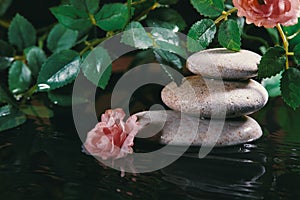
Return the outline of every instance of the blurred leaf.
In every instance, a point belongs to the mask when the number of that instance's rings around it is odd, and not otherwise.
[[[15,61],[10,68],[9,71],[8,79],[9,89],[12,93],[17,94],[25,91],[29,88],[31,81],[31,72],[27,65],[25,64],[21,61]]]
[[[164,64],[169,66],[170,65],[179,69],[182,69],[183,65],[180,58],[176,55],[170,52],[159,49],[155,49],[154,52],[157,58],[158,55],[162,60],[161,64]]]
[[[294,34],[298,31],[300,30],[300,18],[298,18],[298,23],[292,26],[285,26],[283,27],[283,31],[285,32],[287,36],[290,36]],[[293,38],[294,39],[289,40],[289,47],[291,48],[295,48],[293,47],[300,43],[300,34],[299,34]]]
[[[127,22],[128,18],[128,10],[126,5],[124,4],[118,3],[114,3],[112,4],[105,4],[101,9],[95,16],[96,21],[98,26],[105,31],[113,31],[117,30],[122,29],[124,28]]]
[[[0,40],[0,70],[3,70],[9,67],[12,63],[14,59],[13,58],[15,54],[15,51],[13,47],[8,43],[2,40]]]
[[[73,104],[71,103],[78,104],[86,103],[87,101],[87,100],[81,97],[72,97],[73,85],[69,84],[69,85],[63,87],[55,90],[49,91],[48,94],[49,99],[55,104],[62,106],[70,106]]]
[[[270,36],[270,38],[271,38],[273,43],[275,44],[279,44],[279,36],[278,32],[276,28],[266,28],[267,31]]]
[[[188,33],[187,44],[189,51],[194,52],[202,50],[207,48],[207,47],[212,41],[216,32],[216,26],[213,20],[209,19],[203,19],[193,24]]]
[[[26,48],[27,47],[34,46],[36,42],[36,31],[32,24],[26,19],[22,16],[18,14],[16,14],[11,23],[8,30],[8,38],[10,43],[17,46],[20,51]]]
[[[289,68],[283,72],[281,82],[281,88],[283,100],[291,107],[294,109],[296,109],[300,104],[300,72],[298,69],[294,68]]]
[[[294,56],[295,60],[298,65],[300,64],[300,43],[296,45],[293,50],[294,52]]]
[[[157,0],[158,3],[162,5],[170,5],[175,4],[179,1],[177,0]]]
[[[7,10],[11,4],[13,0],[0,0],[0,16],[4,15]]]
[[[100,0],[70,0],[71,3],[76,9],[84,11],[88,13],[95,14],[95,13],[99,8],[99,4]]]
[[[132,22],[128,24],[124,32],[123,33],[121,41],[123,43],[134,47],[140,49],[146,49],[152,46],[153,45],[153,41],[149,37],[147,33],[143,27],[139,22]]]
[[[42,65],[46,60],[47,58],[43,50],[37,47],[30,47],[26,49],[25,50],[24,52],[25,54],[28,66],[31,71],[33,76],[36,77],[37,77]]]
[[[78,31],[73,30],[69,29],[64,26],[60,24],[56,24],[51,30],[47,39],[47,46],[49,50],[55,53],[59,52],[60,51],[69,49],[73,47],[76,43],[76,42],[78,35]]]
[[[160,8],[150,12],[150,13],[146,20],[147,26],[152,27],[156,27],[167,28],[172,30],[175,32],[181,31],[185,29],[186,25],[185,21],[184,20],[180,14],[176,11],[170,8]]]
[[[258,77],[261,78],[265,78],[273,76],[277,74],[285,68],[285,63],[286,59],[285,55],[285,51],[282,47],[276,46],[278,47],[273,47],[269,48],[267,52],[263,55],[258,66]]]
[[[80,60],[79,53],[76,52],[71,50],[64,50],[62,51],[54,54],[50,56],[46,62],[43,65],[39,74],[38,79],[38,84],[44,84],[48,85],[50,90],[51,90],[62,87],[62,86],[66,85],[74,80],[78,74],[80,70]]]
[[[110,77],[112,68],[111,64],[112,62],[110,57],[106,49],[105,49],[100,46],[96,47],[93,51],[92,50],[81,66],[84,74],[88,80],[89,80],[96,85],[103,89],[105,89],[106,86]]]
[[[182,56],[185,57],[186,53],[184,49],[181,45],[181,41],[177,34],[173,32],[174,31],[168,29],[155,27],[156,28],[153,28],[151,32],[152,38],[154,41],[154,43],[153,48],[158,49],[169,51]]]
[[[54,114],[52,110],[51,110],[45,106],[39,106],[29,105],[31,106],[26,106],[21,108],[21,110],[23,113],[27,115],[34,116],[42,118],[49,118],[53,117]]]
[[[52,13],[57,19],[60,23],[68,28],[76,30],[79,30],[86,29],[92,26],[91,22],[87,13],[81,11],[72,6],[68,5],[62,5],[64,6],[54,7],[50,9]]]
[[[220,15],[224,9],[224,1],[222,0],[191,0],[191,2],[195,9],[201,14],[208,17],[216,17]]]
[[[17,127],[18,126],[22,124],[26,121],[26,116],[21,112],[15,109],[8,105],[1,107],[0,108],[0,132],[6,130]]]
[[[265,87],[268,92],[269,96],[272,97],[280,96],[281,94],[280,86],[280,82],[282,77],[282,71],[276,75],[271,77],[272,78],[266,78],[262,80],[261,84]]]
[[[237,23],[235,20],[229,19],[230,20],[223,21],[220,26],[219,28],[218,35],[218,40],[221,45],[226,48],[230,50],[237,51],[239,51],[241,46],[241,33]]]
[[[0,86],[0,103],[8,102],[7,101],[8,97],[9,99],[7,92],[3,89],[1,85]]]
[[[0,71],[3,70],[4,70],[11,66],[12,62],[13,62],[14,58],[10,57],[0,57]]]

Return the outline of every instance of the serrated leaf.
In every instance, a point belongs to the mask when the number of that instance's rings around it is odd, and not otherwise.
[[[201,14],[208,17],[216,17],[220,15],[224,9],[224,1],[222,0],[191,0],[191,2],[194,8]]]
[[[51,110],[45,106],[37,106],[31,105],[29,106],[25,106],[21,108],[21,111],[25,114],[31,116],[33,116],[43,118],[49,118],[53,117],[54,114],[52,110]]]
[[[170,52],[159,49],[155,49],[154,52],[157,58],[159,56],[161,59],[161,64],[164,64],[169,66],[170,65],[179,69],[182,69],[183,65],[183,63],[182,63],[180,58],[176,55]]]
[[[95,16],[96,22],[99,27],[105,31],[112,31],[119,30],[124,28],[128,20],[128,9],[126,5],[124,4],[118,3],[115,3],[111,4],[105,4]]]
[[[274,97],[279,96],[281,95],[280,84],[280,83],[282,76],[282,72],[281,72],[276,75],[271,77],[272,78],[266,78],[261,81],[261,83],[266,89],[270,97]]]
[[[283,99],[288,105],[294,109],[296,109],[300,104],[300,72],[298,69],[294,68],[289,68],[283,72],[281,82],[281,90]]]
[[[167,51],[172,52],[179,55],[183,57],[185,57],[186,53],[184,48],[181,45],[181,41],[179,37],[176,33],[171,30],[163,28],[162,28],[157,27],[153,28],[151,32],[151,36],[154,41],[154,43],[153,48],[158,49],[166,50]]]
[[[68,28],[75,30],[78,30],[87,29],[92,26],[92,24],[87,13],[81,11],[72,6],[68,5],[62,5],[64,6],[54,7],[50,9],[52,13],[57,19],[60,23]]]
[[[149,37],[143,26],[138,22],[132,22],[128,24],[125,30],[122,35],[121,42],[128,45],[132,46],[139,49],[146,49],[152,46],[153,45],[153,41]]]
[[[43,64],[40,72],[38,78],[38,84],[41,85],[46,85],[50,87],[48,89],[52,90],[63,86],[68,84],[74,80],[77,76],[80,70],[80,60],[79,53],[76,52],[71,50],[65,50],[58,53],[56,53],[49,57],[47,61]]]
[[[293,50],[294,52],[294,56],[295,60],[298,65],[300,64],[300,43],[296,45]]]
[[[28,47],[33,46],[35,45],[36,41],[36,31],[32,24],[26,19],[22,16],[18,14],[16,14],[11,23],[8,30],[8,38],[10,43],[17,46],[18,50],[20,50],[20,51]]]
[[[76,43],[76,42],[78,35],[78,31],[73,30],[69,29],[64,26],[60,24],[56,24],[51,30],[47,39],[47,46],[50,51],[56,53],[60,51],[69,49],[73,47]]]
[[[27,65],[25,64],[21,61],[15,61],[10,68],[9,71],[8,79],[9,89],[12,93],[17,94],[26,91],[29,87],[31,83],[31,72]]]
[[[14,128],[26,122],[26,116],[21,112],[15,109],[10,106],[6,105],[7,106],[0,107],[0,132],[3,131],[13,128]]]
[[[0,0],[0,16],[4,15],[7,10],[11,4],[13,0]]]
[[[273,76],[277,74],[282,70],[284,69],[286,58],[285,54],[285,50],[281,47],[277,46],[278,47],[273,47],[269,48],[267,52],[263,55],[258,66],[258,77],[261,78],[267,78]]]
[[[175,32],[184,30],[186,26],[186,24],[184,20],[180,14],[176,11],[170,8],[160,8],[150,12],[150,13],[146,20],[147,26],[152,27],[156,27],[167,28],[172,30]]]
[[[239,51],[241,46],[241,33],[237,23],[235,20],[230,19],[221,23],[218,33],[218,40],[221,45],[226,48],[233,51]]]
[[[62,106],[70,106],[73,104],[82,104],[87,102],[87,99],[85,99],[81,97],[73,97],[72,94],[73,88],[71,84],[70,84],[66,86],[55,90],[49,91],[48,94],[49,99],[55,104]]]
[[[47,59],[46,55],[43,50],[37,47],[32,47],[25,49],[25,51],[24,52],[26,57],[27,63],[29,68],[32,73],[33,77],[37,77],[38,74],[40,70],[42,65],[46,60]]]
[[[189,51],[194,52],[202,50],[207,48],[207,47],[212,41],[216,32],[216,27],[215,22],[209,19],[203,19],[193,24],[188,33],[187,44]]]
[[[84,11],[88,13],[95,14],[95,13],[99,8],[99,0],[70,0],[71,3],[76,9]]]
[[[84,74],[88,80],[89,80],[96,85],[103,89],[105,88],[107,84],[111,74],[112,66],[111,67],[112,62],[110,57],[106,49],[105,49],[100,46],[96,47],[93,51],[92,50],[81,66]]]
[[[158,3],[162,5],[170,5],[175,4],[179,1],[177,0],[157,0]]]

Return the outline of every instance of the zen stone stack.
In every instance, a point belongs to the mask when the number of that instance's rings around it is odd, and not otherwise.
[[[257,76],[258,66],[261,56],[253,52],[245,50],[234,52],[221,48],[216,48],[198,52],[190,56],[187,60],[187,68],[195,75],[184,78],[178,87],[174,81],[170,83],[161,91],[161,96],[163,101],[172,111],[152,111],[137,113],[140,122],[146,124],[155,124],[159,126],[161,121],[165,121],[162,128],[160,138],[160,143],[164,144],[187,145],[206,145],[225,146],[239,144],[252,141],[257,139],[262,136],[262,131],[258,123],[250,117],[246,116],[259,110],[267,103],[268,98],[268,94],[264,87],[252,79]],[[213,133],[207,134],[210,120],[218,121],[219,120],[225,120],[223,129],[215,144],[207,141],[214,141],[215,136]],[[188,133],[196,126],[197,131],[196,135],[192,136]],[[226,115],[218,109],[213,109],[223,107],[226,111]],[[219,90],[218,86],[222,86],[223,90]],[[163,117],[167,112],[167,117]]]

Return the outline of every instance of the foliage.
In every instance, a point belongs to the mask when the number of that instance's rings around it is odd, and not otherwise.
[[[0,131],[20,125],[26,121],[26,117],[35,113],[42,113],[38,117],[51,117],[53,114],[45,101],[46,106],[38,107],[31,105],[31,98],[45,95],[54,103],[64,106],[71,105],[72,83],[80,72],[93,84],[104,90],[108,84],[112,71],[112,63],[114,56],[106,49],[97,45],[117,34],[125,31],[119,41],[123,44],[144,51],[149,51],[158,63],[170,65],[178,70],[183,70],[184,63],[181,58],[187,56],[186,47],[190,53],[212,47],[224,47],[233,51],[238,51],[242,48],[248,48],[242,44],[253,41],[260,46],[253,51],[263,54],[259,67],[258,76],[265,84],[266,88],[272,90],[271,96],[282,95],[286,103],[295,109],[300,104],[299,91],[299,78],[300,48],[299,23],[293,26],[283,28],[283,32],[272,29],[266,29],[264,38],[251,34],[257,27],[244,24],[244,20],[236,16],[236,10],[232,5],[231,1],[215,0],[190,0],[191,4],[199,15],[199,20],[188,26],[185,20],[187,16],[183,16],[172,7],[181,2],[177,0],[130,0],[104,4],[99,0],[68,0],[49,9],[57,21],[55,24],[36,30],[32,23],[18,13],[9,21],[0,18],[0,26],[4,27],[6,36],[0,38]],[[12,2],[11,0],[3,0],[0,6],[0,16],[4,16]],[[188,34],[187,42],[183,43],[176,33],[180,31]],[[280,41],[282,32],[288,34],[289,49],[286,48],[286,43]],[[94,54],[95,59],[85,60],[86,56]],[[75,102],[85,102],[85,100],[78,98]],[[172,76],[167,70],[167,75]],[[153,29],[144,28],[148,26]]]

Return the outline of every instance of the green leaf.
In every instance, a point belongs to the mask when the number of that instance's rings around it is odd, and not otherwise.
[[[154,43],[153,48],[158,49],[160,49],[175,53],[181,56],[185,57],[186,53],[184,48],[181,45],[181,41],[177,34],[171,30],[168,29],[155,27],[155,28],[152,29],[151,34],[152,38],[154,41]]]
[[[184,30],[186,26],[186,24],[184,20],[180,14],[176,11],[170,8],[160,8],[150,12],[150,13],[146,21],[147,25],[150,27],[156,27],[167,28],[172,30],[175,31],[175,32]]]
[[[62,5],[64,6],[54,7],[50,9],[52,13],[57,19],[59,22],[60,23],[68,28],[75,30],[78,30],[87,29],[92,26],[92,24],[87,13],[81,11],[72,6],[68,5]]]
[[[47,39],[47,46],[50,51],[56,53],[60,51],[69,49],[73,47],[76,43],[76,42],[78,35],[78,31],[73,30],[69,29],[64,26],[60,24],[56,24],[51,30]]]
[[[89,80],[96,85],[103,89],[105,89],[106,86],[110,77],[112,68],[111,64],[112,62],[110,57],[106,49],[105,49],[100,46],[96,47],[93,51],[92,50],[81,66],[84,74],[88,80]]]
[[[285,55],[285,51],[282,47],[276,46],[278,47],[273,47],[269,48],[267,52],[263,55],[258,66],[258,77],[261,78],[265,78],[273,76],[277,74],[284,69],[285,65],[286,58]]]
[[[295,60],[298,65],[300,64],[300,43],[296,45],[293,50],[294,52],[294,56]]]
[[[192,26],[188,33],[187,44],[189,51],[194,52],[202,50],[207,48],[207,47],[212,41],[216,32],[216,26],[214,22],[210,19],[204,19],[197,22],[193,25]]]
[[[25,91],[29,88],[31,81],[31,72],[27,65],[25,64],[21,61],[15,61],[12,65],[9,70],[8,80],[9,88],[12,93],[17,94]]]
[[[274,97],[279,96],[281,95],[280,84],[280,83],[282,76],[282,71],[276,75],[271,77],[272,78],[266,78],[261,81],[261,83],[266,89],[270,97]]]
[[[218,33],[218,40],[221,45],[226,48],[230,50],[237,51],[239,51],[241,46],[241,33],[237,23],[235,20],[230,19],[221,23]]]
[[[283,29],[284,33],[288,36],[290,36],[296,33],[300,30],[300,18],[298,18],[298,23],[292,26],[284,26]],[[291,48],[295,48],[293,47],[300,43],[300,34],[297,34],[296,36],[289,40],[289,47]]]
[[[58,53],[52,54],[48,59],[43,65],[39,74],[38,79],[39,88],[45,87],[51,90],[62,87],[62,86],[66,85],[74,80],[77,76],[80,70],[80,60],[79,53],[76,52],[71,50],[65,50]]]
[[[54,114],[52,110],[51,110],[45,106],[37,106],[29,105],[31,106],[26,106],[21,108],[21,110],[24,114],[37,117],[42,118],[49,118],[53,117]]]
[[[36,31],[32,24],[26,19],[22,16],[18,14],[16,14],[11,23],[8,30],[8,38],[10,43],[17,46],[20,51],[26,48],[27,47],[34,46],[36,42]]]
[[[158,3],[162,5],[170,5],[175,4],[179,1],[177,0],[157,0]]]
[[[70,0],[71,3],[76,9],[84,11],[91,14],[95,14],[95,13],[99,8],[99,0]]]
[[[220,15],[224,9],[224,1],[222,0],[191,0],[191,2],[195,9],[201,14],[208,17],[216,17]]]
[[[119,3],[115,3],[113,4],[105,4],[101,9],[95,16],[96,21],[98,26],[105,31],[112,31],[119,30],[124,28],[128,20],[128,10],[126,5],[124,4]]]
[[[279,36],[278,32],[276,28],[266,28],[267,31],[270,36],[270,38],[271,38],[273,43],[275,44],[279,44]]]
[[[170,52],[159,49],[155,49],[154,52],[157,58],[159,56],[162,60],[161,64],[164,64],[169,66],[170,65],[179,69],[182,69],[183,65],[183,63],[182,63],[180,58],[176,55]]]
[[[15,109],[10,106],[6,105],[7,106],[0,107],[0,132],[6,130],[17,127],[18,126],[26,122],[26,116],[21,112]]]
[[[13,0],[0,0],[0,16],[4,15],[7,10],[11,4]]]
[[[3,70],[9,67],[12,63],[14,59],[13,58],[15,54],[15,51],[13,47],[8,43],[2,40],[0,40],[0,70]]]
[[[294,68],[289,68],[283,72],[281,82],[281,88],[283,100],[291,107],[294,109],[296,109],[300,104],[300,72],[298,69]]]
[[[132,46],[139,49],[146,49],[152,46],[153,45],[153,41],[149,37],[147,33],[143,27],[139,22],[132,22],[128,24],[125,30],[122,35],[121,42],[128,45]]]
[[[75,104],[80,104],[88,102],[86,101],[88,100],[81,97],[74,97],[72,96],[73,86],[74,85],[70,84],[66,86],[55,90],[49,91],[48,94],[49,99],[55,104],[62,106],[71,106],[73,102]]]
[[[0,103],[8,102],[7,101],[8,97],[9,98],[6,92],[2,87],[0,84]]]
[[[32,73],[33,77],[37,77],[42,65],[46,60],[47,59],[45,54],[43,50],[37,47],[32,47],[25,49],[24,54],[25,52],[25,54],[28,66]]]

